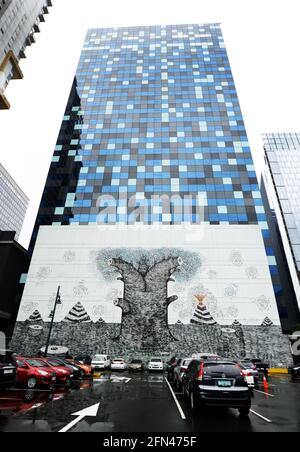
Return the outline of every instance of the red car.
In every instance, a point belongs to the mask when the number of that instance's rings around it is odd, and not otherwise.
[[[54,358],[44,358],[43,360],[48,366],[52,368],[52,369],[56,374],[57,380],[57,384],[68,384],[73,380],[74,376],[73,372],[74,372],[72,369],[67,367],[66,365],[56,362]]]
[[[34,389],[38,386],[49,386],[56,383],[57,379],[57,374],[47,363],[40,359],[26,358],[16,357],[17,367],[17,383],[24,385],[30,389]]]

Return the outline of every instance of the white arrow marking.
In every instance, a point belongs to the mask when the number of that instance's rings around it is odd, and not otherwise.
[[[73,416],[77,416],[77,418],[61,430],[58,432],[67,432],[74,426],[86,417],[96,417],[99,409],[100,403],[97,403],[97,404],[82,410],[71,415]]]
[[[113,376],[112,375],[111,380],[113,383],[117,383],[125,381],[125,384],[129,383],[131,380],[131,378],[121,377]]]

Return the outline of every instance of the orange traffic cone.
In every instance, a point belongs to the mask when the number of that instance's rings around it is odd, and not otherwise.
[[[263,387],[265,391],[268,391],[269,389],[269,385],[266,377],[264,374],[263,381]]]

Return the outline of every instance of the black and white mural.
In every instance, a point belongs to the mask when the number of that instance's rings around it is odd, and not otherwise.
[[[53,345],[68,347],[72,354],[103,352],[126,356],[164,353],[190,355],[197,352],[216,353],[229,357],[257,356],[268,360],[273,366],[284,365],[290,362],[290,352],[288,340],[282,333],[261,232],[258,226],[207,226],[123,228],[88,226],[48,227],[41,228],[24,293],[13,340],[11,346],[20,352],[28,354],[38,352],[45,344],[50,322],[49,316],[53,308],[57,286],[61,286],[62,303],[57,309],[51,341]]]

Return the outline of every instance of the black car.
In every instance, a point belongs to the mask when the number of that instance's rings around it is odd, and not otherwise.
[[[241,416],[244,417],[248,416],[251,408],[251,392],[240,368],[235,363],[231,363],[227,361],[213,361],[193,360],[190,364],[183,378],[183,395],[189,398],[191,408],[194,412],[198,407],[209,406],[234,408],[239,410]]]
[[[63,359],[59,358],[48,358],[47,361],[48,364],[53,367],[65,367],[68,369],[72,370],[73,375],[73,379],[72,380],[71,385],[75,385],[83,379],[83,371],[77,366]]]
[[[0,388],[9,388],[16,385],[17,366],[15,360],[13,356],[13,352],[8,350],[4,350],[0,351]]]
[[[258,358],[253,358],[255,359],[250,359],[246,361],[251,361],[255,366],[257,369],[259,373],[263,373],[266,377],[268,377],[270,365]]]
[[[300,378],[300,363],[297,364],[289,367],[289,372],[293,380]]]
[[[167,375],[168,381],[173,382],[174,380],[174,372],[175,368],[180,360],[180,359],[174,356],[174,357],[171,358],[170,361],[167,362]]]

